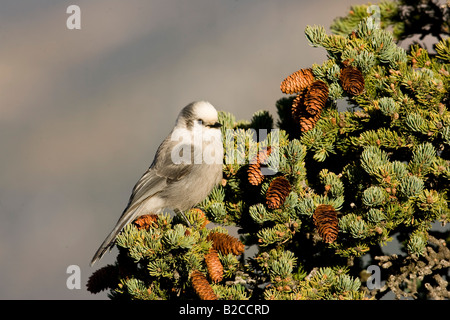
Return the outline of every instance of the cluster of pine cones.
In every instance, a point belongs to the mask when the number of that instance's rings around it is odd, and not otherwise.
[[[213,282],[220,282],[223,278],[223,266],[219,258],[219,252],[223,255],[232,254],[239,256],[244,252],[245,248],[244,244],[236,238],[224,233],[212,232],[207,236],[206,240],[211,241],[212,245],[208,253],[204,255],[204,258],[209,279]],[[92,293],[97,293],[106,289],[116,288],[119,276],[127,277],[130,269],[134,269],[136,266],[129,258],[126,252],[122,250],[119,254],[118,259],[118,265],[108,265],[94,272],[89,279],[87,285],[87,290]],[[202,272],[198,270],[193,270],[190,274],[193,289],[202,300],[217,300],[217,297],[212,288],[206,275]],[[134,225],[140,230],[144,229],[148,230],[152,224],[156,224],[158,220],[157,214],[148,214],[140,217],[134,221]],[[198,213],[204,215],[203,211]]]
[[[286,198],[289,194],[291,190],[291,186],[288,180],[284,177],[280,176],[272,180],[267,191],[266,196],[266,204],[268,208],[272,209],[276,209],[280,207],[284,202]],[[271,147],[266,147],[268,148],[262,150],[256,155],[256,159],[250,163],[247,171],[249,183],[256,186],[261,184],[264,179],[264,175],[261,171],[261,167],[267,164],[268,158],[271,153]]]
[[[226,255],[230,253],[236,255],[240,255],[244,252],[245,246],[236,238],[223,233],[213,232],[207,236],[207,240],[212,241],[212,247],[205,256],[205,261],[210,279],[214,282],[218,282],[222,280],[223,276],[223,267],[219,259],[219,252]],[[201,272],[195,269],[190,276],[194,290],[200,298],[202,300],[217,300],[217,297],[210,285],[206,276]]]
[[[292,104],[292,117],[299,125],[302,132],[310,130],[315,126],[327,101],[329,93],[328,85],[324,81],[315,79],[312,68],[298,70],[282,81],[280,88],[283,93],[297,95]],[[212,242],[212,247],[204,257],[209,278],[213,282],[220,282],[223,277],[223,268],[218,253],[240,255],[244,252],[245,247],[239,240],[226,234],[214,232],[208,235],[207,240]],[[336,211],[331,205],[321,204],[316,209],[313,215],[313,221],[318,233],[325,243],[331,243],[336,240],[338,233],[338,220]],[[266,194],[266,204],[269,209],[277,209],[282,206],[292,189],[290,182],[284,176],[279,176],[271,181]],[[340,74],[340,80],[342,88],[351,95],[357,95],[362,93],[364,89],[364,79],[360,70],[351,66],[349,61],[344,61]],[[271,147],[267,147],[259,152],[249,165],[247,173],[249,183],[256,186],[261,184],[264,179],[264,175],[261,171],[262,166],[266,166],[271,152]],[[198,270],[193,270],[190,275],[193,288],[201,300],[216,300],[217,298],[205,274]],[[148,227],[157,220],[157,215],[147,215],[135,222],[139,229]]]
[[[338,232],[338,219],[336,210],[330,205],[321,204],[317,207],[313,215],[313,220],[319,234],[325,243],[331,243],[336,240]],[[266,195],[266,206],[270,209],[277,209],[281,207],[290,193],[292,188],[289,180],[282,176],[279,176],[272,180],[269,185]],[[271,149],[269,148],[261,151],[257,154],[257,160],[250,164],[247,172],[249,183],[253,185],[258,185],[263,181],[264,176],[261,172],[261,159],[267,159]]]
[[[321,113],[328,98],[329,92],[328,86],[324,81],[315,79],[313,72],[311,68],[301,69],[293,73],[283,80],[280,86],[282,92],[288,94],[297,94],[292,105],[292,117],[299,125],[300,131],[304,132],[313,129],[320,117]],[[350,65],[351,61],[345,60],[339,76],[341,85],[344,91],[351,95],[358,95],[362,93],[364,89],[364,79],[360,70]]]

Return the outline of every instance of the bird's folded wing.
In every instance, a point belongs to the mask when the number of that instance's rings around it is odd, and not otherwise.
[[[177,142],[168,140],[166,139],[159,147],[154,161],[148,170],[143,175],[134,187],[129,203],[127,207],[131,207],[135,204],[139,203],[145,199],[154,195],[163,190],[164,190],[171,181],[176,181],[181,179],[191,172],[194,165],[193,163],[174,163],[172,156],[172,150]],[[186,146],[186,148],[191,148],[192,153],[193,155],[193,146]]]

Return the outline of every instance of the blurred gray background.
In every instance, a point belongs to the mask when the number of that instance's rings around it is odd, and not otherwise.
[[[85,290],[86,281],[95,270],[115,260],[116,251],[109,253],[93,268],[89,267],[90,258],[115,223],[127,202],[133,186],[150,164],[158,145],[171,129],[180,109],[194,100],[208,100],[218,109],[234,113],[238,119],[248,119],[259,109],[269,110],[276,118],[275,101],[283,96],[278,87],[283,78],[300,68],[326,60],[325,50],[310,47],[302,31],[309,24],[324,25],[327,29],[334,18],[348,13],[351,4],[366,3],[360,0],[331,1],[281,0],[126,0],[67,1],[55,0],[2,0],[0,4],[0,236],[0,299],[106,299],[106,293],[92,295]],[[67,30],[67,7],[73,3],[81,8],[81,30]],[[79,265],[81,272],[81,289],[69,290],[66,286],[68,265]]]

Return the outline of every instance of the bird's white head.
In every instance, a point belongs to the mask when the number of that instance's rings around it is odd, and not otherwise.
[[[184,127],[188,129],[192,128],[192,127],[196,121],[201,123],[203,126],[211,128],[219,128],[220,124],[218,122],[218,112],[209,102],[205,101],[197,101],[199,102],[194,102],[188,105],[182,109],[177,119],[176,126],[179,127]]]

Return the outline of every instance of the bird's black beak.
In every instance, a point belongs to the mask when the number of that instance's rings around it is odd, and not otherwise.
[[[218,128],[223,127],[221,126],[223,125],[218,122],[215,123],[210,125],[208,125],[208,127],[213,128]]]

